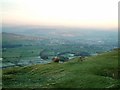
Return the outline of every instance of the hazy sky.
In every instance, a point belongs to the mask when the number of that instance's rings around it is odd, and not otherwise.
[[[117,28],[118,22],[118,1],[120,0],[3,0],[1,1],[2,9],[2,18],[3,23],[8,24],[13,24],[34,25],[59,26],[77,27],[94,28]]]

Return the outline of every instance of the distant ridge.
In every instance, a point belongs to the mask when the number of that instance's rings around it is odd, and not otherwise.
[[[14,40],[42,40],[47,39],[43,37],[33,36],[21,35],[12,33],[2,32],[2,37],[3,39],[7,39],[11,40],[9,39]]]

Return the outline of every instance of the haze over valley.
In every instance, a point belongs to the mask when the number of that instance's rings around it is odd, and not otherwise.
[[[25,65],[41,63],[48,63],[52,61],[52,58],[61,55],[59,56],[63,56],[68,59],[66,60],[80,56],[87,56],[96,55],[103,52],[112,50],[113,49],[118,47],[118,38],[117,31],[115,30],[108,31],[106,30],[85,29],[79,28],[72,28],[48,27],[21,27],[17,26],[11,27],[5,26],[7,27],[3,27],[2,38],[3,57],[5,64],[3,62],[3,67],[5,66],[9,66],[9,64],[13,66],[16,65]],[[44,52],[46,58],[39,59],[41,58],[40,53],[43,52]],[[15,63],[14,60],[10,63],[13,58],[15,59],[16,56],[16,58]],[[21,49],[24,49],[27,48],[25,52],[25,50],[22,51]],[[6,56],[7,54],[11,54],[9,55],[11,56]],[[17,56],[13,55],[17,53]],[[18,64],[16,64],[16,60],[17,62]],[[12,53],[14,54],[12,55],[11,55]],[[24,52],[25,54],[25,55],[23,54]],[[72,53],[72,57],[71,55]]]

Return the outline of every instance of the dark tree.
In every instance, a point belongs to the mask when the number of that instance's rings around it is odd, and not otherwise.
[[[40,52],[40,57],[45,60],[48,59],[48,55],[46,50],[44,50]]]

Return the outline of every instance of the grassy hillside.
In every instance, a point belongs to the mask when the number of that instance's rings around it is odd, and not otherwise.
[[[3,69],[3,88],[114,88],[119,86],[118,83],[118,50],[115,50],[111,52],[107,52],[99,55],[86,58],[85,59],[82,63],[79,58],[76,58],[68,62],[62,63],[53,63],[41,65],[36,65],[24,67],[19,67]]]

